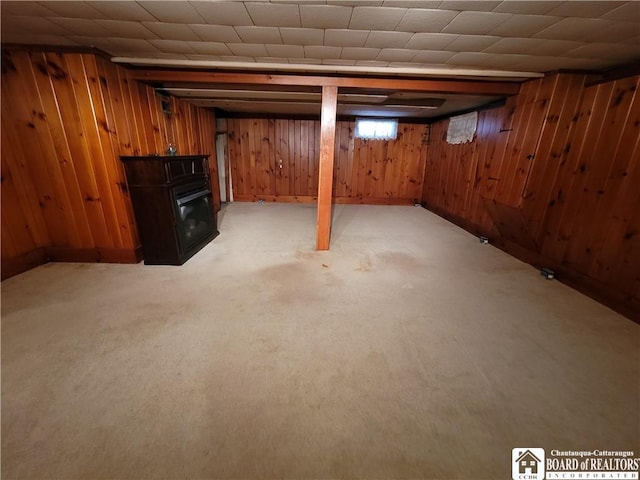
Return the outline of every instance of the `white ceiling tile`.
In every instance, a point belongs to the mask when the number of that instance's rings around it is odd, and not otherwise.
[[[619,45],[603,43],[594,43],[592,44],[584,45],[564,53],[563,56],[568,57],[602,58],[608,58],[623,61],[630,61],[638,58],[640,55],[637,47],[630,45]]]
[[[251,57],[264,56],[269,56],[268,52],[263,44],[234,43],[227,43],[227,45],[234,55]]]
[[[370,48],[348,47],[343,47],[342,50],[341,58],[345,59],[354,60],[375,60],[381,50],[377,48]]]
[[[630,1],[619,7],[603,15],[602,18],[604,19],[637,23],[640,22],[640,2],[636,1]]]
[[[350,7],[363,6],[382,6],[384,0],[327,0],[327,4],[331,5],[346,6]]]
[[[199,54],[208,55],[231,55],[232,53],[225,43],[219,42],[210,42],[196,41],[194,42],[188,42],[189,46],[195,51]]]
[[[188,59],[192,60],[201,61],[220,61],[220,57],[215,55],[193,54],[189,54],[187,55],[186,55]]]
[[[5,0],[0,2],[1,15],[10,15],[27,16],[31,15],[36,16],[55,16],[57,12],[42,5],[35,2],[17,1],[9,1]],[[60,2],[52,2],[56,4]]]
[[[267,51],[270,57],[293,58],[300,58],[304,57],[304,50],[303,46],[297,45],[279,45],[266,45]]]
[[[536,46],[533,50],[526,52],[533,55],[544,56],[558,56],[568,51],[585,44],[581,42],[562,40],[553,40],[531,39],[534,40],[542,40],[541,44]]]
[[[460,52],[467,51],[482,51],[499,41],[501,37],[483,35],[485,36],[469,35],[460,35],[459,37],[445,47],[447,51],[456,51]]]
[[[403,48],[413,35],[407,32],[372,31],[369,35],[365,43],[365,47],[376,48]]]
[[[430,9],[434,9],[438,7],[442,0],[383,0],[383,6],[388,7],[409,8]]]
[[[97,48],[107,52],[115,47],[113,43],[109,38],[101,38],[89,36],[70,36],[66,37],[73,41],[80,45]]]
[[[241,39],[237,34],[233,27],[224,25],[190,25],[190,27],[198,36],[201,40],[216,42],[221,42],[240,43]]]
[[[190,46],[189,42],[176,40],[157,39],[150,39],[149,42],[153,45],[160,51],[166,53],[192,54],[197,52]]]
[[[111,32],[110,37],[117,37],[137,39],[143,39],[158,38],[157,35],[152,32],[139,22],[119,20],[95,20],[100,26]]]
[[[388,65],[388,62],[371,60],[360,60],[355,62],[357,66],[376,67],[383,67]]]
[[[109,42],[114,50],[122,52],[129,52],[133,55],[137,55],[139,53],[156,52],[159,50],[153,45],[146,40],[142,39],[108,37]]]
[[[570,40],[575,41],[588,40],[595,33],[615,25],[614,22],[606,20],[581,18],[566,18],[533,35],[533,37],[557,40]]]
[[[477,52],[460,52],[462,53],[457,53],[445,62],[450,65],[469,66],[477,66],[482,64],[490,55],[488,54]]]
[[[326,5],[311,5],[301,4],[299,8],[301,16],[301,26],[309,28],[326,28],[341,29],[348,28],[352,12],[352,7],[346,7]]]
[[[258,63],[288,63],[288,61],[286,58],[276,57],[255,57],[255,61]]]
[[[517,66],[523,64],[529,57],[528,55],[514,54],[503,54],[499,55],[489,55],[479,64],[484,67],[505,70],[514,70],[518,69]]]
[[[510,0],[502,2],[492,10],[495,12],[531,15],[543,15],[545,14],[557,6],[561,5],[564,2],[558,1],[539,1],[521,0],[519,1]]]
[[[10,43],[30,45],[40,45],[63,46],[75,46],[79,45],[84,46],[91,46],[91,45],[76,41],[74,38],[58,35],[34,34],[22,32],[18,33],[5,32],[3,29],[2,34],[2,43]]]
[[[288,59],[290,64],[321,64],[322,60],[321,59],[309,58],[290,58]]]
[[[444,63],[454,55],[456,52],[424,50],[420,50],[413,58],[412,62],[416,63],[433,64],[440,64]]]
[[[536,48],[543,44],[545,41],[540,39],[522,38],[503,38],[498,41],[484,50],[486,53],[507,54],[521,54],[526,53],[532,49]]]
[[[529,56],[516,66],[519,69],[536,72],[548,72],[563,69],[566,64],[564,58],[553,56]]]
[[[472,34],[479,35],[485,34],[496,28],[510,18],[511,14],[482,12],[473,12],[465,11],[456,16],[442,31],[446,33]]]
[[[1,19],[2,33],[30,33],[40,35],[61,35],[70,34],[74,33],[61,26],[48,20],[48,19],[35,16],[24,16],[2,15]]]
[[[57,16],[68,18],[103,19],[108,18],[105,14],[92,7],[90,2],[74,1],[46,1],[46,9],[54,12],[56,17]],[[5,14],[6,4],[11,3],[16,3],[25,6],[30,6],[38,7],[37,3],[21,1],[17,2],[10,2],[2,1],[2,13]],[[47,13],[36,13],[35,10],[32,14],[40,16],[47,16]],[[44,7],[39,7],[44,9]]]
[[[414,49],[419,50],[417,49],[435,50],[443,48],[450,44],[454,40],[460,36],[456,34],[432,33],[415,33],[406,44],[404,48]]]
[[[364,44],[370,32],[366,30],[333,29],[327,29],[325,32],[325,39],[324,44],[328,46],[357,47],[362,47]]]
[[[562,20],[563,18],[559,17],[536,15],[522,15],[516,14],[488,33],[494,35],[512,37],[529,37]]]
[[[239,56],[233,55],[235,56],[220,56],[220,60],[222,61],[231,62],[247,62],[254,63],[255,61],[256,60],[252,57],[244,56]]]
[[[141,22],[144,26],[160,38],[164,39],[173,40],[194,41],[198,41],[199,37],[190,29],[188,25],[177,23],[146,22]]]
[[[49,17],[48,20],[56,24],[75,35],[82,36],[111,36],[111,31],[103,27],[95,21],[90,19],[72,18]]]
[[[459,12],[448,10],[420,9],[409,9],[397,26],[396,30],[408,32],[439,32],[452,20],[457,16]]]
[[[384,48],[380,52],[376,60],[392,62],[408,62],[412,60],[415,56],[417,52],[413,50],[400,49]]]
[[[279,29],[274,27],[241,26],[239,26],[234,28],[244,43],[268,43],[273,44],[282,43]]]
[[[573,0],[565,2],[546,13],[550,15],[568,17],[574,17],[597,18],[625,4],[623,1],[590,1]]]
[[[243,26],[247,26],[254,25],[243,2],[235,2],[231,1],[227,2],[209,1],[192,1],[191,4],[195,9],[204,19],[206,23],[214,25]]]
[[[334,65],[351,66],[355,65],[356,61],[355,60],[333,59],[323,59],[321,64],[328,65]]]
[[[115,20],[138,21],[155,21],[156,19],[136,2],[130,1],[92,1],[91,6],[105,15],[107,18]]]
[[[294,4],[283,4],[261,3],[255,2],[245,2],[249,14],[256,26],[289,27],[300,27],[300,15],[298,5]]]
[[[450,10],[467,11],[490,11],[497,7],[501,2],[497,1],[478,0],[462,1],[447,0],[440,3],[439,8],[444,9]]]
[[[181,23],[196,23],[194,24],[204,23],[204,19],[188,2],[182,1],[145,1],[139,4],[160,22]]]
[[[622,42],[635,37],[640,33],[640,24],[629,22],[611,22],[610,26],[599,29],[594,29],[588,37],[588,41],[593,42],[605,43]]]
[[[324,39],[324,29],[300,28],[280,28],[280,32],[283,43],[291,45],[323,45]]]
[[[378,7],[354,7],[349,26],[350,29],[372,30],[385,30],[390,31],[394,30],[407,11],[407,9],[400,8]]]
[[[341,52],[341,47],[317,46],[304,46],[305,53],[305,57],[310,58],[328,59],[331,58],[337,59],[340,58]]]

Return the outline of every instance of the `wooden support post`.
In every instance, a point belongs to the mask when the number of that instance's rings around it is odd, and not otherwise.
[[[322,86],[322,95],[321,126],[319,168],[317,227],[317,250],[328,250],[330,242],[333,174],[337,101],[337,86]]]

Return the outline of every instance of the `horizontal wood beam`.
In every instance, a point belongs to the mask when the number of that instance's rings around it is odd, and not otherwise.
[[[437,93],[451,93],[485,95],[516,95],[521,87],[519,82],[468,80],[417,79],[397,78],[341,77],[323,76],[246,73],[215,72],[183,70],[152,70],[130,70],[130,78],[145,82],[171,82],[178,83],[183,82],[207,84],[216,84],[221,83],[232,84],[310,86],[323,87],[327,86],[372,89],[419,91]]]

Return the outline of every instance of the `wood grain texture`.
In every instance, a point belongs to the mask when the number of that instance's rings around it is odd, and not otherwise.
[[[177,144],[179,154],[209,154],[215,206],[219,210],[220,198],[215,157],[215,118],[212,113],[176,99],[171,98],[172,115],[162,113],[160,98],[153,89],[134,80],[129,71],[91,54],[13,50],[2,52],[2,260],[18,259],[13,265],[33,265],[20,259],[43,258],[40,254],[27,255],[34,250],[57,253],[46,258],[74,259],[74,252],[94,252],[81,257],[102,261],[135,261],[139,242],[120,155],[164,153],[169,142]],[[13,267],[4,270],[14,275],[20,268]]]
[[[318,184],[317,225],[317,237],[316,250],[328,250],[330,244],[333,179],[337,101],[337,88],[332,86],[325,86],[322,90],[322,103]],[[311,147],[315,146],[315,135],[305,143],[309,146],[310,153],[308,158],[315,158],[315,152]],[[307,178],[312,179],[315,168],[309,163]],[[313,122],[308,121],[311,125],[313,128]],[[308,189],[310,186],[307,181]]]
[[[508,100],[504,107],[480,112],[476,137],[473,143],[461,145],[446,144],[447,119],[433,124],[422,199],[427,207],[476,233],[488,236],[493,243],[537,266],[546,266],[555,270],[558,278],[608,304],[634,319],[640,319],[640,300],[638,293],[640,282],[640,184],[640,78],[636,76],[585,87],[585,76],[576,74],[558,74],[525,83],[519,95]]]
[[[320,133],[320,122],[300,119],[227,118],[228,137],[227,156],[230,162],[234,199],[238,201],[285,201],[292,198],[317,197]],[[383,204],[412,204],[420,201],[425,168],[427,124],[399,123],[397,139],[389,141],[355,139],[353,121],[338,121],[336,125],[334,163],[333,200],[338,203]],[[259,151],[252,147],[256,142],[262,146]]]

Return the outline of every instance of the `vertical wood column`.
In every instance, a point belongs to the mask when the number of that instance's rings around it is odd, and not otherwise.
[[[328,250],[330,242],[333,175],[337,101],[337,86],[323,86],[322,93],[321,127],[320,144],[317,224],[317,250]]]

